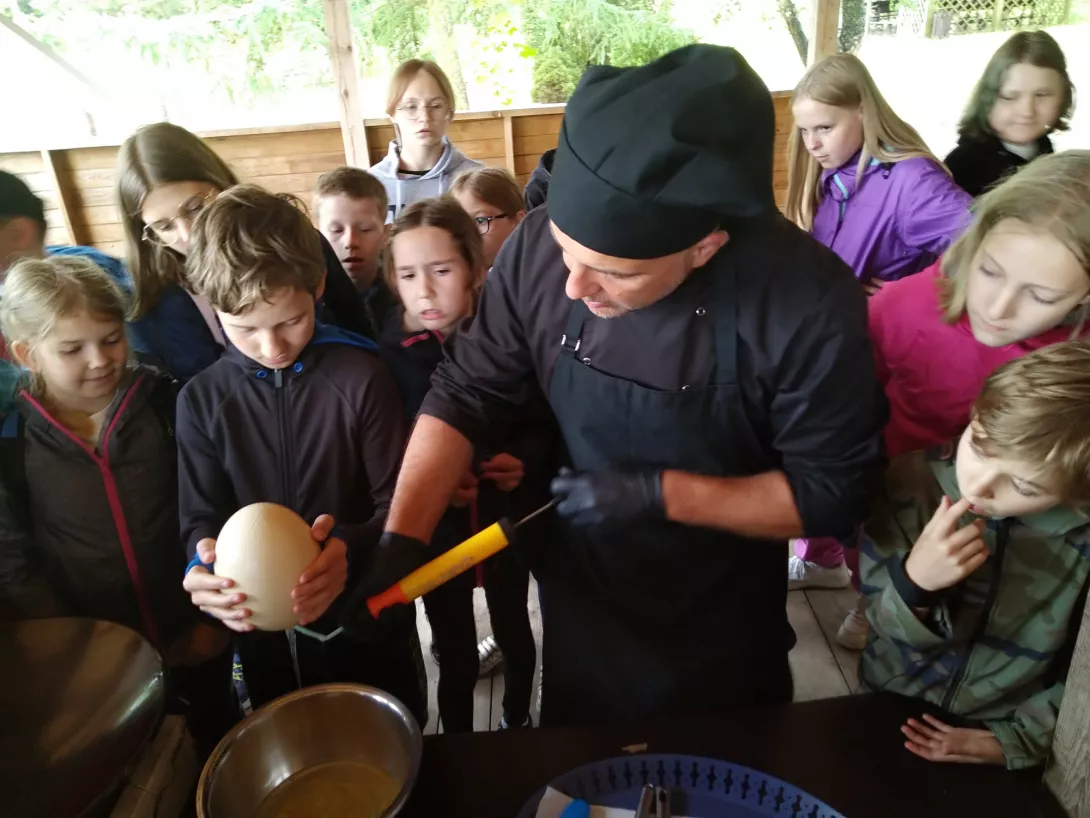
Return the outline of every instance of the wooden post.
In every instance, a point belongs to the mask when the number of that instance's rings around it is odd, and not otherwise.
[[[923,36],[926,38],[932,38],[932,33],[933,19],[936,11],[935,4],[935,0],[925,0],[925,7],[923,25]]]
[[[348,0],[322,0],[335,82],[337,89],[339,113],[346,164],[369,169],[370,163],[359,89],[359,81],[355,62],[350,14]]]
[[[840,0],[816,0],[814,7],[809,36],[808,65],[812,65],[824,58],[838,52],[838,38],[840,7]]]
[[[513,123],[513,117],[509,111],[504,111],[503,116],[503,132],[504,146],[505,166],[512,175],[516,174],[515,161]]]
[[[1068,675],[1062,704],[1054,737],[1050,767],[1045,776],[1048,786],[1071,818],[1090,818],[1090,603],[1083,613],[1081,627]]]
[[[44,170],[50,178],[64,225],[68,234],[68,239],[71,244],[78,245],[88,244],[88,240],[84,226],[75,223],[73,216],[77,209],[73,201],[73,195],[69,183],[69,172],[66,164],[58,151],[42,150],[41,155]]]

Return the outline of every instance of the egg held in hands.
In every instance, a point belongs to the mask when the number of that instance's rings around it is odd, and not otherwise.
[[[214,574],[234,580],[236,586],[229,592],[246,594],[243,606],[252,612],[248,620],[256,629],[271,631],[290,629],[297,624],[291,594],[304,570],[321,552],[311,535],[311,528],[299,515],[287,508],[273,503],[255,503],[241,509],[231,516],[223,527],[216,542]]]

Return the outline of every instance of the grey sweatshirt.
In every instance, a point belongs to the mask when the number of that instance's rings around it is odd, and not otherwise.
[[[391,141],[387,156],[368,171],[383,183],[388,196],[387,223],[394,221],[404,207],[415,201],[444,194],[450,187],[456,177],[465,172],[485,167],[483,163],[469,158],[443,137],[444,150],[434,167],[421,175],[399,174],[399,149],[396,141]]]

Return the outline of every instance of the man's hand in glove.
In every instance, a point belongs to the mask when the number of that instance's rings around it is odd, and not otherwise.
[[[661,471],[576,473],[563,468],[551,485],[551,491],[558,500],[557,510],[560,515],[577,525],[628,525],[642,522],[665,519]]]
[[[385,635],[396,632],[401,627],[411,627],[415,620],[415,605],[396,605],[382,611],[376,620],[367,608],[367,599],[386,590],[437,555],[422,541],[392,532],[385,532],[368,559],[362,580],[353,592],[344,609],[342,624],[349,633],[363,640],[383,639]]]

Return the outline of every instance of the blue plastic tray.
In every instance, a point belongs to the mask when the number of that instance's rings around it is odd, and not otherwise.
[[[597,805],[635,810],[643,786],[648,783],[669,788],[671,795],[671,810],[676,815],[692,818],[758,818],[762,816],[777,816],[781,818],[846,818],[841,813],[788,783],[749,768],[709,758],[670,754],[642,754],[615,758],[589,764],[571,771],[552,782],[550,786],[566,795]],[[518,818],[533,818],[544,792],[544,787],[520,811]]]

